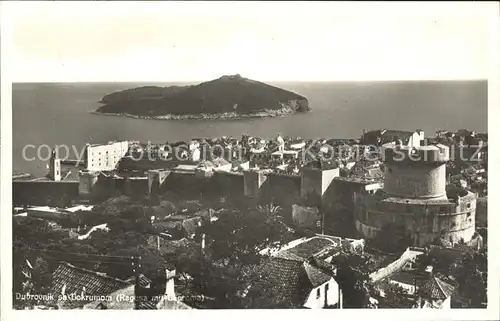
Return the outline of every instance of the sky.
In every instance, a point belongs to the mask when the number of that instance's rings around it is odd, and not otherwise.
[[[92,1],[86,2],[23,2],[2,2],[2,32],[8,32],[10,45],[7,56],[12,82],[190,81],[214,79],[223,75],[238,73],[245,77],[263,81],[309,81],[487,79],[489,56],[492,21],[498,14],[495,2],[485,3],[470,2],[442,3],[341,3],[329,2],[251,3],[139,2]]]

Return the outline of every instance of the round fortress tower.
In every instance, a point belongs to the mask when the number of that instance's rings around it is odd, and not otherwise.
[[[446,192],[446,162],[450,159],[448,146],[440,145],[412,147],[399,144],[387,144],[382,147],[382,154],[385,167],[384,189],[367,193],[355,193],[354,197],[355,209],[355,222],[357,230],[367,238],[373,238],[388,224],[393,224],[404,227],[411,237],[414,246],[424,246],[439,238],[453,244],[463,241],[467,242],[471,240],[475,232],[476,195],[466,191],[449,199]]]
[[[446,198],[446,163],[449,159],[449,151],[448,147],[443,145],[414,147],[391,144],[387,144],[382,147],[385,164],[385,169],[384,192],[393,197],[427,199]]]

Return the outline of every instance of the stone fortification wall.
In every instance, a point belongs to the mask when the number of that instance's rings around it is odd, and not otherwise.
[[[269,174],[267,179],[268,183],[265,187],[264,194],[268,201],[273,200],[275,204],[284,205],[288,205],[300,198],[301,192],[301,176],[292,175],[276,174],[272,173],[274,174]]]
[[[414,198],[437,198],[446,196],[446,165],[422,164],[401,164],[395,163],[385,165],[385,172],[384,189],[386,193],[396,196]]]
[[[76,181],[62,181],[57,182],[51,181],[13,181],[12,185],[13,205],[15,206],[32,205],[58,207],[66,207],[70,206],[74,200],[78,198],[79,192],[79,183]]]
[[[466,242],[470,241],[475,231],[476,198],[474,194],[470,193],[466,196],[459,199],[458,204],[446,201],[424,202],[426,201],[392,198],[382,198],[376,195],[371,195],[363,193],[355,193],[355,223],[358,231],[366,237],[372,238],[387,224],[392,223],[399,226],[403,226],[411,235],[414,246],[423,246],[437,239],[441,238],[454,244],[462,239]]]

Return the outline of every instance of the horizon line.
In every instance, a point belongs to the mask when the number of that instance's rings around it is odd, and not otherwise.
[[[303,83],[355,83],[396,82],[472,82],[470,81],[479,82],[488,82],[488,78],[472,78],[468,79],[398,79],[393,80],[387,79],[359,80],[281,80],[257,80],[263,82],[277,83],[278,82]],[[69,83],[73,84],[84,83],[201,83],[219,79],[217,78],[207,80],[133,80],[115,81],[107,80],[99,81],[95,80],[73,81],[12,81],[11,84],[58,84]]]

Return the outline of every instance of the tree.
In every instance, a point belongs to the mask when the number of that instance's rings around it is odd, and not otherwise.
[[[458,285],[458,291],[461,296],[468,301],[469,307],[476,308],[480,308],[484,306],[482,304],[487,302],[487,279],[488,275],[487,268],[487,252],[484,250],[477,252],[467,252],[456,262],[450,267],[450,272],[455,279]]]
[[[118,248],[118,250],[113,250],[107,253],[107,255],[116,256],[128,256],[141,257],[139,272],[151,279],[157,278],[162,276],[165,274],[166,264],[166,259],[155,249],[150,247],[139,241],[136,246],[126,246],[121,248],[116,246],[113,248]],[[127,263],[122,265],[110,264],[103,264],[100,266],[100,270],[105,271],[107,274],[120,279],[126,279],[134,275],[132,264]]]
[[[198,233],[206,235],[207,246],[203,257],[192,256],[193,261],[189,263],[190,267],[197,267],[198,281],[197,288],[203,293],[217,298],[220,303],[219,307],[235,307],[243,305],[240,294],[255,276],[256,267],[260,265],[262,256],[259,252],[269,247],[280,247],[295,238],[292,232],[283,222],[283,218],[279,215],[282,208],[272,205],[227,210],[218,215],[218,220],[201,228]]]
[[[456,258],[456,255],[446,255],[447,252],[453,254],[457,250],[431,252],[418,256],[416,263],[421,271],[427,266],[432,266],[435,273],[453,277],[453,285],[457,287],[455,294],[464,302],[467,307],[476,308],[481,308],[483,303],[487,302],[487,253],[485,249],[478,251],[467,250],[460,257]]]
[[[370,306],[369,298],[375,293],[373,286],[370,281],[369,277],[369,273],[374,270],[375,261],[370,254],[355,250],[347,246],[343,246],[342,251],[333,257],[332,262],[337,268],[337,275],[336,279],[343,293],[343,304],[345,308],[365,308]]]
[[[388,281],[382,281],[384,296],[379,299],[379,308],[401,308],[405,309],[412,308],[414,302],[411,300],[407,291],[401,287],[395,284],[393,284]]]
[[[252,208],[247,210],[231,210],[220,214],[218,220],[203,227],[199,232],[206,234],[207,241],[209,242],[211,254],[213,259],[226,265],[254,263],[257,262],[260,256],[259,252],[271,246],[278,247],[287,243],[293,239],[293,233],[283,222],[283,218],[278,214],[281,208],[272,206]]]
[[[42,256],[39,250],[46,249],[48,245],[59,241],[67,236],[62,230],[52,228],[49,223],[43,220],[27,217],[26,218],[16,219],[13,222],[13,298],[14,308],[19,309],[30,309],[36,304],[41,303],[31,300],[20,300],[16,298],[16,294],[44,294],[49,290],[51,282],[51,265]]]
[[[443,260],[438,257],[433,253],[428,251],[416,257],[415,263],[418,269],[422,271],[424,271],[427,266],[431,266],[433,267],[433,271],[445,271],[447,270],[449,265],[446,264]]]

